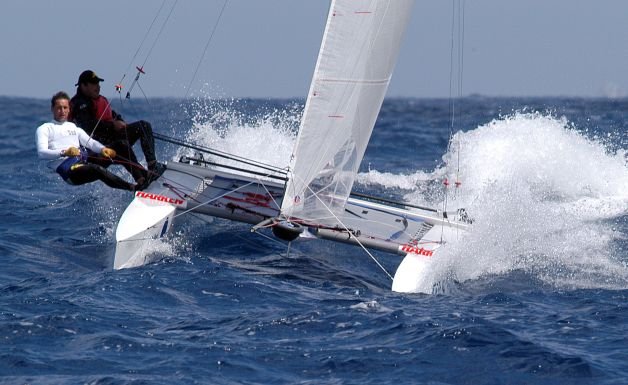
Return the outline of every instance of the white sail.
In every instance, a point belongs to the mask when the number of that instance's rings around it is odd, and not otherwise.
[[[281,209],[286,217],[337,225],[336,218],[344,209],[393,72],[403,34],[411,12],[413,0],[332,0],[323,39],[291,162],[289,179]]]

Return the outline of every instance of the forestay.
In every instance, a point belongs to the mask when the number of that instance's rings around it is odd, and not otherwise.
[[[286,217],[326,224],[337,224],[336,218],[343,211],[392,75],[403,33],[410,15],[413,0],[334,0],[331,4],[324,35],[291,163],[289,179],[281,211]]]

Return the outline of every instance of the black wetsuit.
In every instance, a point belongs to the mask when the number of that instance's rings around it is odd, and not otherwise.
[[[68,178],[66,181],[74,185],[80,185],[93,182],[97,180],[100,180],[110,187],[125,190],[134,191],[134,186],[116,175],[107,170],[101,165],[90,163],[76,163],[68,173]]]
[[[139,139],[145,157],[150,169],[156,164],[155,149],[152,128],[149,122],[143,120],[127,124],[126,129],[118,131],[114,127],[114,120],[124,120],[115,111],[111,110],[111,118],[107,117],[99,120],[93,100],[80,92],[77,87],[77,93],[71,100],[72,121],[78,126],[82,128],[91,136],[108,147],[116,150],[118,156],[113,161],[103,158],[91,162],[107,167],[113,163],[122,164],[131,174],[136,181],[147,176],[146,172],[139,164],[132,147]],[[99,96],[107,102],[106,98]]]

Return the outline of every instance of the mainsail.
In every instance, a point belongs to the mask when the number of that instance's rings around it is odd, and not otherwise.
[[[290,173],[281,210],[286,217],[326,224],[338,224],[336,218],[343,212],[393,72],[403,34],[411,12],[413,0],[332,0],[323,39],[291,162]]]

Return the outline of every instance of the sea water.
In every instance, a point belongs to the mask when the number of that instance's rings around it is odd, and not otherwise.
[[[0,384],[625,384],[628,380],[628,170],[628,100],[539,98],[519,99],[473,97],[456,100],[453,123],[450,100],[394,99],[385,101],[353,190],[451,211],[463,207],[473,221],[472,229],[443,248],[432,270],[432,294],[398,294],[390,291],[391,280],[362,250],[344,245],[324,243],[291,246],[250,232],[247,225],[192,215],[180,218],[171,236],[152,245],[152,264],[122,271],[111,271],[116,222],[133,195],[110,189],[98,182],[80,187],[68,186],[35,156],[35,128],[51,117],[48,100],[1,97],[0,104],[3,120],[0,135],[0,168],[4,180],[0,188]],[[140,119],[151,121],[156,132],[282,167],[288,165],[304,100],[194,100],[152,99],[113,105],[129,121]],[[157,141],[158,158],[171,161],[194,152]],[[374,252],[382,267],[393,274],[400,257]],[[128,179],[123,168],[110,169]]]

